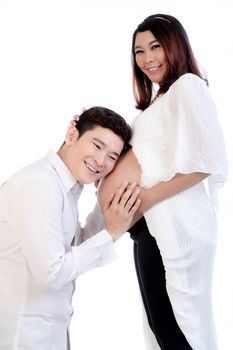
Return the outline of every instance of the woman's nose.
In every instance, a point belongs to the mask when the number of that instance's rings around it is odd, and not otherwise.
[[[153,62],[154,60],[153,54],[149,52],[150,53],[147,53],[145,58],[146,60],[146,62]]]

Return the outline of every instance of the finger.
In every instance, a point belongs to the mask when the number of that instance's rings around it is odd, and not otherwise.
[[[79,120],[80,116],[78,115],[74,115],[73,118],[73,120],[77,122]]]
[[[84,107],[82,108],[82,112],[84,112],[88,109],[85,107]]]
[[[112,205],[118,205],[122,198],[122,197],[126,191],[129,182],[127,181],[126,181],[122,183],[120,187],[119,187],[115,193],[115,195],[112,202]]]
[[[106,202],[104,206],[103,207],[103,212],[105,212],[112,204],[115,194],[116,193],[112,193],[108,200]]]
[[[70,126],[76,126],[76,121],[75,120],[71,120],[70,122]]]
[[[128,200],[125,205],[125,209],[129,212],[134,205],[138,198],[140,194],[140,188],[141,187],[137,186],[132,193],[129,199]]]
[[[131,186],[127,186],[127,188],[123,194],[122,195],[120,199],[119,204],[123,207],[125,207],[126,203],[128,202],[132,195],[137,185],[136,182],[133,182],[133,183],[129,185]]]
[[[139,208],[141,204],[141,200],[139,197],[130,209],[129,212],[132,217],[133,217]]]

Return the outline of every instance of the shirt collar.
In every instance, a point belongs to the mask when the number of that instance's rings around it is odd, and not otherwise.
[[[50,150],[47,154],[45,158],[50,162],[58,175],[67,191],[68,193],[72,188],[79,192],[83,187],[84,186],[80,185],[72,174],[63,161],[55,151]]]

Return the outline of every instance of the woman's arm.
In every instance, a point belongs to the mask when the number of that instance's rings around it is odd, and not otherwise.
[[[210,174],[198,172],[187,174],[183,174],[179,173],[175,175],[172,179],[166,182],[161,182],[150,188],[141,190],[140,198],[142,199],[141,205],[139,209],[142,213],[144,212],[156,204],[166,199],[195,185],[205,179]]]
[[[144,212],[159,202],[164,200],[195,185],[205,179],[210,174],[198,172],[193,172],[195,173],[185,174],[177,173],[172,179],[166,182],[161,182],[150,188],[146,189],[142,188],[140,193],[141,203],[140,207],[133,221],[134,223],[142,216]],[[107,176],[98,189],[98,198],[100,205],[102,208],[108,199],[115,190],[118,187],[125,181],[140,183],[141,172],[141,168],[134,154],[132,148],[119,160],[113,172]]]

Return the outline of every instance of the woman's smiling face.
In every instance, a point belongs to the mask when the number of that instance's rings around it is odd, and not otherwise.
[[[167,68],[168,66],[165,51],[161,45],[154,36],[150,30],[142,32],[138,32],[135,39],[134,51],[135,53],[135,59],[138,66],[149,79],[154,83],[160,84],[163,80],[167,72]]]

